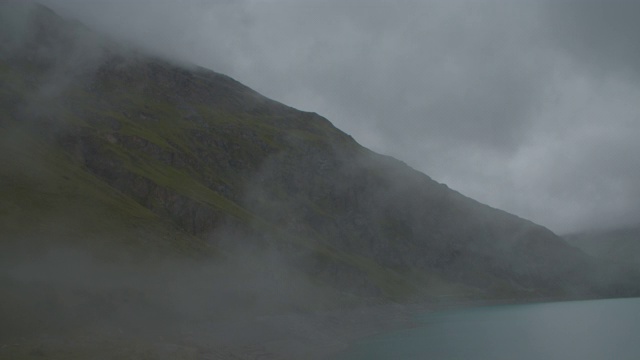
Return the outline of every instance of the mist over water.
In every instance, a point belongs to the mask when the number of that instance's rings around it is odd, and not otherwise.
[[[485,360],[516,359],[527,360],[552,359],[563,360],[640,359],[640,343],[637,338],[640,331],[640,298],[584,301],[484,307],[443,312],[424,315],[417,318],[419,324],[414,328],[388,333],[366,339],[356,344],[338,359],[342,360],[387,359],[446,359]]]

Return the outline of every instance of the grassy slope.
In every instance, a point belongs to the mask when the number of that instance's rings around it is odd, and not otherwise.
[[[3,165],[0,169],[0,193],[3,200],[0,210],[4,245],[10,244],[21,247],[57,246],[65,243],[90,250],[110,244],[104,242],[116,242],[136,252],[158,251],[187,254],[212,253],[212,248],[200,240],[177,229],[155,214],[107,184],[72,161],[70,156],[59,149],[28,134],[14,132],[13,139],[19,138],[20,144],[0,143],[0,160]]]
[[[201,153],[211,153],[211,145],[193,140],[193,131],[234,145],[227,150],[231,158],[239,159],[249,166],[258,167],[270,152],[283,150],[282,137],[296,137],[306,141],[323,142],[326,135],[337,131],[330,124],[314,121],[306,128],[285,129],[274,125],[289,120],[275,116],[235,113],[204,104],[193,104],[197,121],[187,120],[172,102],[159,100],[163,96],[147,92],[144,88],[130,87],[117,78],[108,78],[98,85],[100,96],[87,90],[86,86],[69,86],[49,104],[54,127],[70,133],[80,132],[96,145],[99,152],[118,160],[122,169],[192,200],[224,216],[228,216],[278,241],[311,251],[320,262],[328,265],[343,264],[365,274],[386,298],[399,300],[416,294],[427,282],[424,277],[408,276],[383,268],[371,260],[342,252],[329,246],[316,234],[314,240],[289,235],[278,228],[249,212],[233,200],[223,196],[214,189],[216,185],[235,185],[247,181],[243,174],[228,168],[193,167],[188,158],[196,159]],[[11,137],[22,139],[21,143],[3,144],[2,159],[2,206],[3,238],[21,246],[36,248],[47,242],[52,246],[71,244],[103,253],[115,243],[126,244],[131,251],[139,253],[154,252],[159,249],[164,253],[212,253],[211,248],[198,239],[186,233],[160,212],[153,212],[135,199],[113,188],[109,184],[86,169],[76,155],[47,140],[26,130]],[[0,63],[0,76],[6,81],[2,90],[5,100],[10,95],[28,103],[29,96],[38,89],[38,81],[29,82]],[[180,166],[173,166],[157,158],[178,153],[188,161]],[[7,132],[14,131],[14,120],[4,122]],[[124,140],[147,144],[140,147],[124,144]],[[26,66],[23,71],[34,70]]]

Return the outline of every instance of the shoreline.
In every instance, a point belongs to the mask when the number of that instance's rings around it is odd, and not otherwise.
[[[427,302],[403,304],[393,303],[309,313],[302,312],[253,317],[206,323],[190,324],[181,331],[178,325],[174,334],[157,333],[126,334],[119,329],[97,328],[91,331],[77,333],[46,335],[38,339],[6,341],[0,344],[0,358],[41,359],[91,358],[95,354],[101,354],[106,359],[134,359],[138,358],[200,360],[234,359],[239,360],[296,360],[301,359],[316,360],[335,359],[357,341],[386,332],[416,327],[415,317],[419,315],[451,310],[489,306],[519,305],[549,302],[591,300],[597,299],[571,299],[564,297],[560,298],[473,300],[440,302]]]

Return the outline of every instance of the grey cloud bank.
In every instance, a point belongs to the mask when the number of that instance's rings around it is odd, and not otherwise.
[[[301,109],[320,113],[368,148],[403,160],[415,168],[477,200],[530,219],[561,233],[595,227],[606,227],[639,222],[640,216],[640,51],[637,39],[640,29],[635,17],[640,3],[628,1],[397,1],[203,1],[121,1],[41,0],[65,17],[75,18],[107,34],[182,61],[195,63],[229,75],[269,97]]]

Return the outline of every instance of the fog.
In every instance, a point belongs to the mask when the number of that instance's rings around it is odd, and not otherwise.
[[[121,332],[163,334],[171,334],[225,321],[242,323],[258,316],[274,315],[295,309],[316,310],[333,307],[328,296],[324,304],[319,287],[314,287],[304,274],[299,272],[275,251],[263,250],[259,252],[248,250],[225,255],[225,259],[194,259],[165,256],[134,257],[128,261],[110,259],[102,253],[93,253],[84,249],[62,245],[28,254],[13,253],[11,257],[4,255],[1,270],[3,285],[12,291],[12,297],[4,300],[3,319],[16,318],[16,323],[4,322],[3,331],[11,330],[10,336],[71,331],[101,331],[108,329]],[[128,253],[126,248],[117,250],[121,258]],[[27,309],[28,313],[20,312],[20,308]]]
[[[240,353],[249,358],[271,353],[307,358],[318,349],[318,356],[389,324],[405,324],[409,309],[376,306],[347,311],[353,305],[377,305],[386,300],[377,285],[403,277],[384,268],[406,257],[421,265],[455,268],[461,280],[479,262],[481,271],[490,267],[474,255],[485,254],[506,264],[534,268],[549,259],[550,269],[537,269],[532,276],[550,274],[572,261],[558,261],[576,254],[547,231],[452,194],[444,187],[386,158],[354,159],[357,176],[340,172],[343,159],[326,158],[313,144],[301,146],[304,154],[273,156],[264,161],[240,201],[294,237],[315,229],[301,222],[325,220],[296,214],[305,194],[285,198],[259,186],[266,179],[285,188],[297,181],[305,183],[323,169],[302,166],[316,162],[344,177],[336,193],[353,193],[350,182],[372,173],[364,170],[378,166],[379,178],[362,180],[374,184],[354,196],[369,197],[352,208],[363,213],[351,218],[350,208],[343,206],[354,233],[363,229],[375,233],[361,222],[387,219],[385,211],[403,210],[414,226],[410,240],[435,241],[439,247],[418,248],[434,254],[412,259],[412,248],[384,249],[406,224],[378,224],[392,233],[382,243],[363,231],[356,240],[270,241],[270,234],[248,234],[231,226],[198,235],[197,239],[171,224],[122,228],[110,217],[115,213],[84,188],[94,186],[87,171],[51,163],[50,149],[36,147],[25,130],[50,139],[72,128],[55,122],[65,118],[65,92],[83,83],[110,54],[117,53],[124,66],[137,60],[137,47],[180,63],[197,64],[228,74],[264,94],[304,110],[320,112],[367,147],[391,155],[481,201],[536,221],[557,231],[610,227],[637,221],[638,159],[635,157],[638,114],[635,54],[624,36],[634,29],[626,17],[610,12],[595,49],[572,40],[594,31],[583,23],[601,9],[597,3],[578,12],[548,3],[380,2],[368,3],[242,1],[242,2],[87,2],[42,0],[60,13],[95,27],[126,44],[117,45],[77,24],[71,34],[53,34],[62,46],[48,47],[47,35],[25,45],[19,17],[2,24],[10,29],[2,39],[1,57],[16,49],[25,50],[25,59],[42,59],[44,74],[26,71],[26,97],[1,99],[10,120],[20,124],[0,135],[3,165],[1,181],[16,193],[4,193],[3,224],[10,236],[0,245],[0,289],[10,295],[0,300],[0,335],[13,341],[9,345],[45,357],[68,345],[63,342],[82,336],[90,342],[124,341],[124,352],[141,346],[141,354],[162,356],[218,351],[210,357],[229,358]],[[527,264],[509,258],[512,243],[500,241],[510,237],[525,241],[536,233],[566,252],[546,254],[554,246],[523,248]],[[628,294],[633,279],[614,267],[598,279],[606,294]],[[458,214],[469,215],[467,226],[489,229],[482,239],[457,231]],[[470,289],[437,279],[434,293],[453,288],[461,292],[459,300],[487,289]],[[312,256],[344,244],[343,257],[326,266]],[[442,220],[450,227],[442,234],[412,234]],[[437,202],[452,213],[440,218],[439,207],[423,209],[424,198]],[[388,251],[392,257],[380,273],[375,257]],[[458,256],[471,238],[482,248]],[[65,155],[86,167],[81,149]],[[114,180],[113,188],[93,187],[121,200]],[[414,203],[383,207],[403,196]],[[495,280],[478,271],[482,287]],[[609,31],[610,21],[621,19],[619,31]],[[326,234],[339,234],[336,224],[328,224]],[[589,57],[589,51],[621,54]],[[448,239],[448,230],[464,239]],[[577,254],[579,264],[593,264]]]
[[[67,92],[77,86],[90,86],[85,80],[114,52],[134,62],[138,53],[131,49],[110,42],[81,26],[56,26],[56,17],[46,16],[40,18],[54,23],[37,24],[46,30],[38,32],[28,27],[31,8],[19,6],[8,8],[2,3],[0,14],[6,21],[1,24],[0,61],[11,64],[16,53],[32,62],[32,72],[15,71],[21,78],[0,88],[4,117],[0,121],[0,184],[2,188],[0,260],[0,358],[69,358],[87,351],[93,357],[102,350],[107,358],[151,357],[156,358],[193,357],[204,351],[209,358],[249,357],[262,353],[295,354],[313,352],[314,346],[338,345],[347,338],[330,332],[339,315],[313,316],[298,313],[328,312],[345,305],[345,297],[327,284],[310,278],[292,258],[274,246],[221,227],[196,239],[162,219],[145,228],[145,215],[130,227],[117,218],[131,214],[119,214],[109,207],[121,199],[121,195],[100,187],[63,162],[57,162],[55,146],[45,146],[47,140],[63,138],[70,128],[66,122]],[[302,339],[299,343],[280,343],[294,334]],[[95,193],[106,190],[108,202]]]
[[[320,113],[369,148],[395,157],[472,198],[532,220],[561,233],[597,227],[613,227],[637,222],[640,215],[638,157],[639,114],[638,24],[632,14],[638,12],[636,1],[429,1],[375,2],[211,1],[100,1],[42,0],[62,14],[84,22],[104,32],[171,57],[198,64],[229,75],[272,98],[301,109]]]
[[[74,247],[57,246],[28,254],[4,251],[0,261],[0,289],[4,295],[0,301],[0,355],[8,358],[42,356],[48,358],[66,358],[85,353],[95,357],[97,353],[108,358],[134,358],[138,356],[151,356],[158,359],[185,358],[212,358],[217,359],[266,357],[271,358],[324,358],[328,354],[341,349],[354,339],[402,322],[409,310],[389,307],[380,315],[374,307],[348,311],[336,296],[308,278],[275,250],[256,251],[247,249],[226,254],[225,259],[193,259],[162,256],[134,257],[124,260],[127,249],[114,249],[121,259],[115,261],[105,256],[104,248],[100,254]]]

